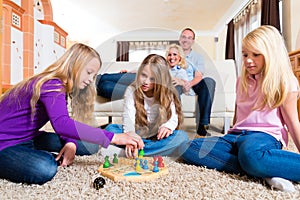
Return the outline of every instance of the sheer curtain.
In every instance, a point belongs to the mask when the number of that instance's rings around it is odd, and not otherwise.
[[[148,55],[153,53],[156,54],[160,55],[164,57],[165,55],[166,50],[167,46],[171,44],[172,43],[178,43],[178,41],[130,41],[129,44],[129,61],[136,62],[140,62]]]
[[[241,71],[242,57],[242,53],[241,44],[242,40],[246,35],[248,33],[252,30],[260,26],[261,14],[261,0],[253,0],[249,2],[249,3],[234,19],[234,34],[235,58],[237,69],[237,73],[239,76]]]

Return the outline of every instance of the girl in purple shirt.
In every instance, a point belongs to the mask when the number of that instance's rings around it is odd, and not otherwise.
[[[222,137],[211,137],[196,139],[187,144],[188,149],[183,155],[183,159],[188,163],[222,171],[261,178],[265,179],[267,183],[278,189],[286,191],[294,191],[295,189],[291,181],[300,181],[300,154],[283,150],[282,147],[287,145],[289,132],[299,152],[300,150],[300,127],[297,110],[298,88],[298,82],[293,73],[287,51],[284,44],[284,41],[277,29],[271,26],[262,26],[250,32],[243,40],[242,45],[243,63],[241,75],[237,82],[237,93],[234,126],[230,129],[228,134]]]
[[[60,58],[41,73],[19,83],[6,92],[0,99],[0,177],[18,183],[42,184],[52,179],[55,175],[57,171],[57,161],[61,161],[58,165],[65,166],[72,164],[75,154],[80,155],[89,155],[98,151],[99,145],[106,147],[111,143],[122,145],[132,145],[137,148],[142,148],[143,144],[140,138],[135,137],[130,133],[116,134],[92,126],[93,112],[93,104],[95,97],[94,79],[101,66],[101,60],[99,54],[93,49],[83,44],[75,44]],[[55,132],[56,133],[49,133],[40,130],[49,120]],[[72,113],[72,118],[70,118],[67,106],[67,98],[70,98]],[[53,157],[51,152],[57,152],[57,156]]]

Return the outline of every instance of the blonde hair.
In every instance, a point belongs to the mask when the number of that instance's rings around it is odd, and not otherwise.
[[[133,84],[132,84],[135,89],[134,95],[135,97],[135,105],[137,112],[136,113],[135,120],[136,130],[140,130],[142,135],[146,132],[151,133],[148,135],[154,135],[154,133],[157,133],[159,127],[168,120],[170,119],[172,114],[171,109],[171,103],[174,102],[177,115],[178,113],[178,125],[176,129],[179,129],[182,123],[183,119],[183,115],[181,109],[181,105],[178,99],[176,90],[172,83],[172,78],[169,72],[169,67],[168,63],[165,58],[159,55],[154,54],[150,54],[144,59],[139,68],[137,72],[136,78]],[[157,118],[153,128],[149,126],[147,119],[147,115],[146,111],[144,107],[144,94],[140,86],[139,79],[143,70],[146,66],[150,66],[151,71],[154,75],[155,81],[153,94],[155,101],[160,105],[159,108],[158,118]]]
[[[188,65],[187,65],[184,52],[181,46],[178,45],[174,43],[172,44],[170,44],[167,48],[165,56],[167,59],[167,57],[169,53],[170,49],[174,48],[177,49],[178,52],[180,57],[180,62],[177,64],[183,69],[187,69]]]
[[[262,109],[266,106],[273,108],[279,107],[285,100],[289,91],[290,91],[292,87],[291,84],[294,79],[294,75],[291,66],[287,50],[286,49],[283,38],[279,32],[274,26],[265,25],[258,28],[247,34],[245,38],[242,41],[242,46],[250,51],[254,52],[258,54],[262,54],[264,58],[264,66],[261,73],[262,79],[260,83],[261,86],[260,89],[263,96],[263,102],[258,105],[257,109]],[[249,75],[243,63],[242,67],[241,82],[242,86],[241,88],[248,94],[247,86],[248,82],[247,76]]]
[[[4,94],[4,96],[0,100],[1,101],[11,93],[10,97],[15,99],[17,103],[20,94],[21,89],[25,88],[26,92],[29,92],[29,86],[33,83],[33,90],[30,102],[31,107],[32,117],[34,116],[35,112],[35,107],[40,97],[41,91],[41,86],[47,81],[53,79],[58,79],[62,81],[62,89],[57,89],[56,92],[65,92],[70,97],[72,112],[72,117],[76,120],[87,123],[91,122],[93,118],[92,116],[94,109],[94,100],[96,95],[95,84],[90,84],[85,88],[81,90],[79,87],[80,75],[83,69],[92,59],[96,58],[100,61],[100,67],[102,64],[100,56],[97,51],[90,47],[80,43],[77,43],[68,49],[59,59],[49,66],[42,72],[22,81],[14,86]],[[49,91],[44,92],[50,92],[54,90]]]

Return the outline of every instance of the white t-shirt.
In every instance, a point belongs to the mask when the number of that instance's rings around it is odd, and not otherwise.
[[[129,86],[126,91],[124,97],[124,101],[123,122],[123,128],[124,132],[127,132],[132,131],[136,132],[135,127],[135,117],[136,111],[134,93],[134,88],[133,86]],[[144,107],[146,111],[149,124],[153,124],[157,118],[159,113],[158,114],[159,104],[155,103],[153,97],[149,98],[149,97],[144,96]],[[178,115],[177,115],[174,102],[172,102],[170,106],[171,106],[171,110],[172,114],[171,118],[165,123],[160,126],[161,127],[166,127],[173,131],[177,127],[178,123]],[[141,137],[146,138],[154,136],[154,134],[152,135],[140,135]]]

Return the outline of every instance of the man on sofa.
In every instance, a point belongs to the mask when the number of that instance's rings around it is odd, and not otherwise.
[[[196,52],[191,49],[195,41],[195,33],[191,28],[186,28],[182,30],[179,40],[179,45],[183,48],[188,64],[187,72],[189,81],[185,82],[184,87],[183,85],[185,91],[189,91],[189,95],[198,95],[198,102],[199,110],[198,117],[199,119],[197,131],[198,135],[205,136],[207,135],[207,131],[210,120],[211,110],[215,92],[215,88],[216,82],[212,78],[208,77],[203,78],[204,72],[204,60],[202,56]]]
[[[195,34],[193,30],[189,28],[183,29],[179,38],[179,43],[183,49],[189,66],[187,70],[188,70],[189,81],[185,83],[184,87],[186,91],[189,91],[189,95],[198,95],[199,115],[199,120],[197,129],[197,133],[202,136],[206,136],[209,123],[210,123],[210,119],[212,104],[214,98],[215,88],[215,81],[211,78],[207,77],[203,78],[204,70],[204,62],[203,57],[199,54],[192,50],[192,46],[194,43],[195,38]],[[122,99],[124,95],[126,88],[134,81],[135,77],[135,73],[119,73],[98,75],[96,83],[97,93],[100,96],[114,100]]]

